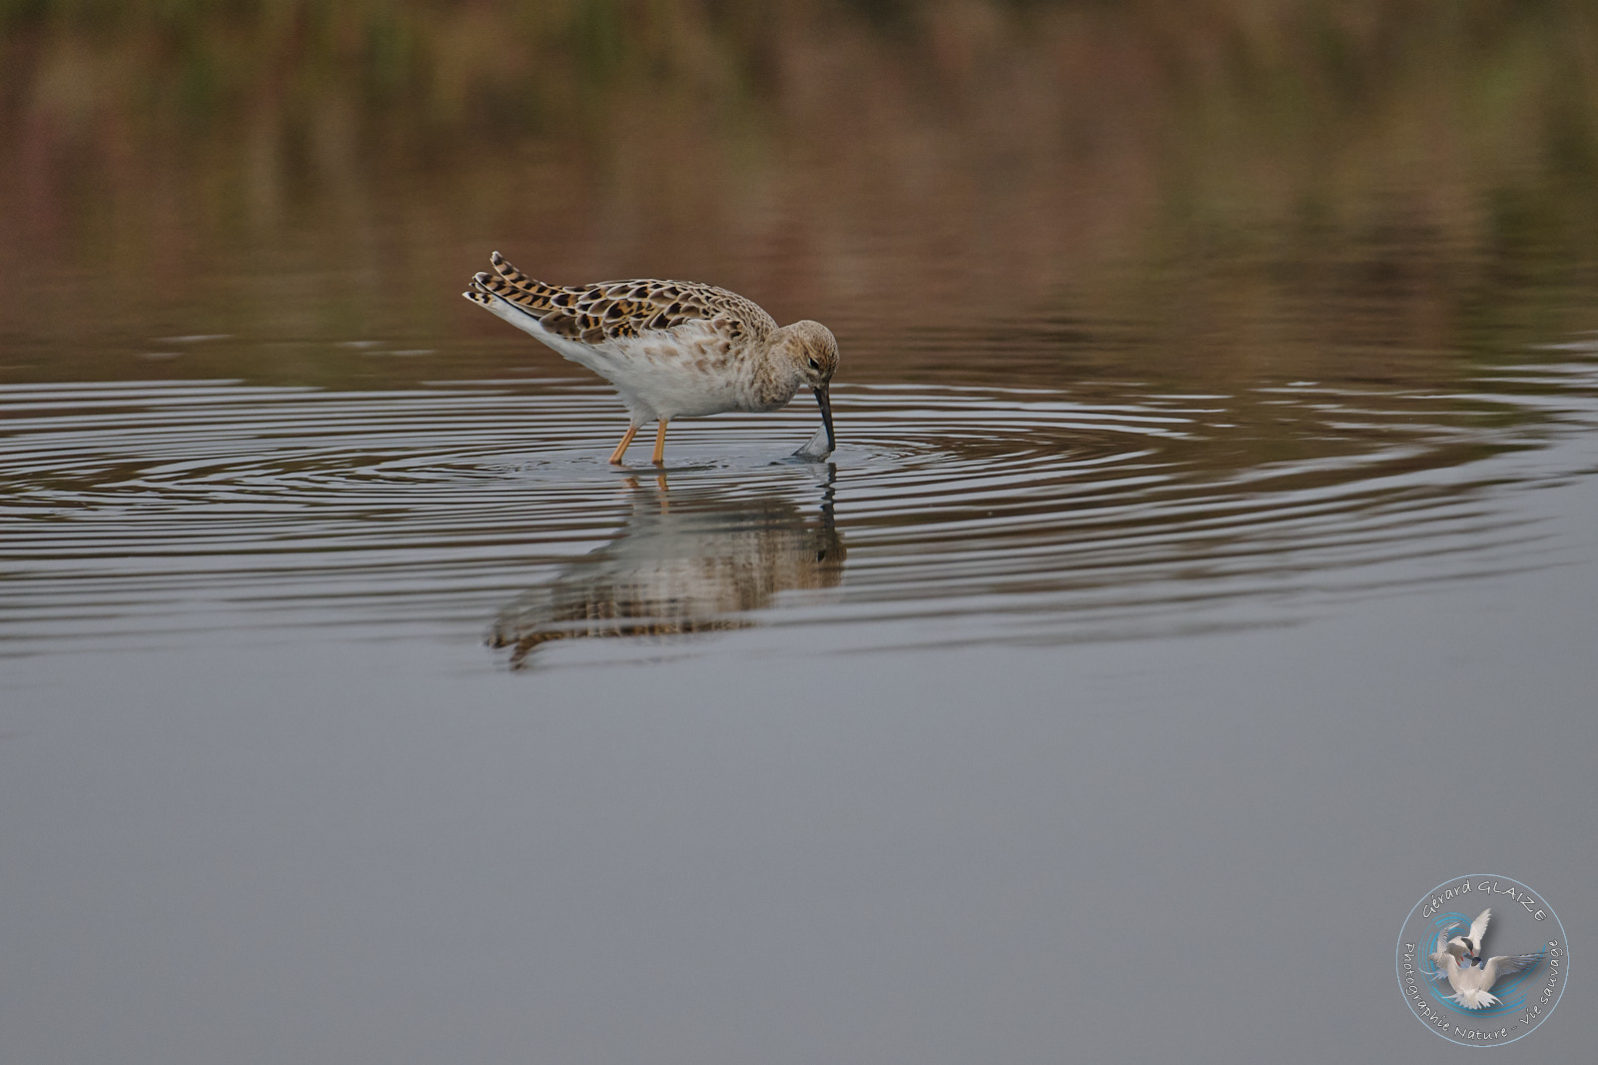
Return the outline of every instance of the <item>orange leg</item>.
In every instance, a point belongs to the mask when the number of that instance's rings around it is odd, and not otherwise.
[[[652,461],[657,466],[663,465],[665,440],[668,423],[667,419],[661,418],[658,424],[656,440]]]
[[[625,452],[633,439],[639,427],[636,423],[631,423],[618,445],[608,460],[611,465],[621,465]]]

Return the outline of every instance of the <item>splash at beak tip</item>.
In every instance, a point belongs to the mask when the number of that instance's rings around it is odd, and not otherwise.
[[[820,461],[833,453],[835,449],[835,439],[831,416],[830,399],[827,389],[823,386],[813,389],[823,416],[823,424],[804,445],[793,453],[793,457],[810,462]]]

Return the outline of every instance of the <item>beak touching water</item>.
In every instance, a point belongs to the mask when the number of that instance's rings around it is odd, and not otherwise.
[[[823,384],[812,389],[820,408],[826,433],[829,454],[835,450],[835,441],[828,385]]]

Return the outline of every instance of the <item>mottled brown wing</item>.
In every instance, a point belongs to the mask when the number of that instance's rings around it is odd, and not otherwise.
[[[549,332],[594,345],[610,339],[639,337],[653,331],[668,330],[694,320],[714,321],[730,339],[759,338],[777,329],[774,319],[755,303],[730,291],[698,283],[642,279],[601,282],[584,286],[554,286],[530,278],[495,252],[491,258],[498,276],[477,274],[477,284],[535,315]]]

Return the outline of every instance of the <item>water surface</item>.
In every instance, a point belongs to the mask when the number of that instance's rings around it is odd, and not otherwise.
[[[619,420],[607,389],[567,380],[455,382],[426,389],[352,392],[198,381],[7,387],[3,399],[4,552],[9,590],[0,620],[8,654],[75,653],[86,639],[97,648],[179,646],[225,611],[250,628],[331,627],[375,636],[394,626],[492,624],[492,643],[523,645],[513,662],[525,666],[532,643],[579,635],[655,635],[645,653],[714,654],[713,640],[687,639],[723,627],[807,627],[790,638],[814,651],[1140,638],[1311,619],[1337,603],[1561,560],[1534,547],[1545,534],[1515,504],[1519,492],[1582,475],[1548,456],[1554,441],[1592,427],[1595,370],[1574,344],[1542,364],[1510,368],[1452,390],[1290,381],[1241,395],[1160,394],[1125,385],[1120,403],[1082,401],[1066,390],[841,384],[837,405],[850,430],[828,463],[801,463],[786,456],[814,415],[797,407],[778,416],[725,416],[677,427],[666,468],[608,466],[606,445]],[[1248,444],[1270,423],[1293,442],[1292,454],[1256,460]],[[559,587],[541,609],[523,598],[494,611],[506,590]],[[619,640],[606,653],[629,658],[643,649]]]

